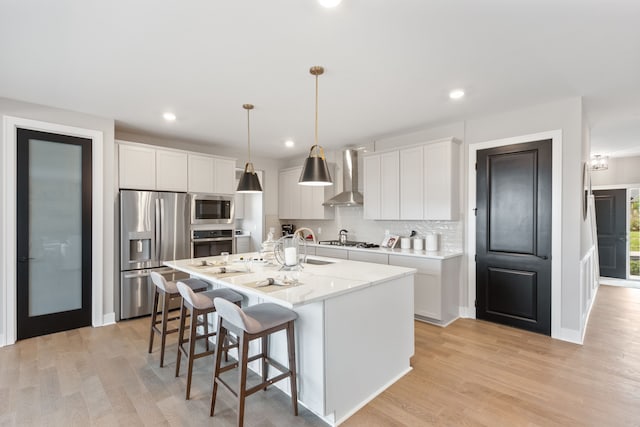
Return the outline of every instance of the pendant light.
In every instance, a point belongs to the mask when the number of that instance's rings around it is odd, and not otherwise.
[[[318,145],[318,76],[324,73],[324,68],[320,66],[314,66],[310,68],[310,73],[315,76],[315,85],[316,89],[315,96],[316,101],[315,106],[315,143],[311,148],[308,156],[305,161],[299,180],[299,185],[318,186],[327,186],[333,184],[331,178],[324,153],[324,149]]]
[[[243,108],[247,111],[247,120],[248,142],[248,161],[245,165],[244,171],[240,179],[236,192],[241,193],[260,193],[263,191],[258,178],[255,172],[254,167],[251,161],[250,136],[250,124],[249,117],[250,111],[255,107],[251,104],[243,104]]]

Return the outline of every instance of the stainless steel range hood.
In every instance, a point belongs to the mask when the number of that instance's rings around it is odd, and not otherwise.
[[[322,204],[325,206],[343,206],[347,207],[352,206],[363,206],[363,196],[358,190],[358,153],[356,149],[345,149],[343,152],[343,191]]]

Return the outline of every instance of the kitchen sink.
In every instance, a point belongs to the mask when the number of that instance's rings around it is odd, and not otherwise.
[[[313,259],[307,259],[306,262],[307,264],[318,265],[322,265],[333,264],[336,262],[323,260]]]

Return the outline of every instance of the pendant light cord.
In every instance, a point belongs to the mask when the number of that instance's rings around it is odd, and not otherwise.
[[[315,78],[315,145],[318,145],[318,76],[316,73]]]
[[[248,160],[250,164],[251,162],[251,153],[250,134],[250,109],[247,109],[247,122],[248,142]]]

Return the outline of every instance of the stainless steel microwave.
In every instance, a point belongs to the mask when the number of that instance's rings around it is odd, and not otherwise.
[[[234,222],[234,200],[233,196],[225,195],[201,194],[189,193],[190,198],[191,224],[230,224]]]

